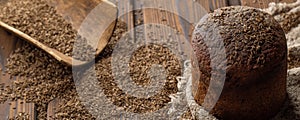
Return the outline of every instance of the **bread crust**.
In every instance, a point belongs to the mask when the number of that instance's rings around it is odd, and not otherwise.
[[[267,119],[273,116],[278,112],[286,97],[287,54],[287,45],[284,32],[280,25],[275,20],[272,16],[258,9],[244,6],[234,6],[230,7],[226,7],[216,10],[212,13],[206,15],[197,25],[194,31],[192,40],[191,42],[199,65],[200,75],[200,80],[193,79],[193,84],[199,84],[197,85],[193,85],[193,94],[198,104],[202,104],[203,102],[210,84],[212,75],[216,76],[226,73],[226,76],[222,92],[218,101],[211,112],[214,116],[224,119]],[[222,59],[220,52],[216,51],[222,48],[224,46],[225,52],[226,60]],[[219,69],[222,71],[212,71],[213,69]],[[217,94],[213,89],[212,94]],[[212,64],[213,61],[217,64]],[[224,82],[220,80],[217,82]],[[218,85],[222,84],[214,84]],[[222,86],[214,86],[218,87]]]

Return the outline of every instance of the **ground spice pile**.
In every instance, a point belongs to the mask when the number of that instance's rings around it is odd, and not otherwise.
[[[107,47],[106,47],[101,55],[96,60],[95,68],[90,68],[96,70],[97,85],[99,85],[104,92],[104,95],[110,100],[107,104],[111,103],[123,110],[130,112],[139,113],[145,113],[155,111],[165,106],[166,103],[170,102],[169,95],[177,92],[177,84],[176,77],[181,75],[181,71],[180,62],[171,51],[166,48],[159,45],[152,44],[147,46],[144,46],[135,51],[131,59],[129,64],[130,68],[129,72],[132,79],[136,84],[142,85],[146,85],[150,82],[150,78],[147,73],[153,64],[159,64],[163,66],[168,73],[166,77],[166,83],[161,91],[154,96],[149,98],[138,98],[127,94],[119,88],[117,84],[114,79],[112,72],[112,59],[113,49],[121,37],[125,37],[128,39],[132,39],[128,36],[123,34],[126,30],[126,24],[121,22],[117,23],[117,29],[114,31],[113,36]],[[62,105],[59,111],[61,111],[55,115],[61,116],[57,118],[62,118],[62,116],[69,116],[65,113],[74,113],[71,111],[76,111],[79,109],[70,109],[71,106],[75,107],[78,102],[78,97],[74,97],[69,101]],[[111,111],[105,110],[104,112],[102,108],[97,112],[105,114],[106,113],[111,114],[115,111]],[[84,83],[82,87],[92,87]],[[85,96],[85,99],[96,100],[92,98],[86,98],[90,96]],[[83,81],[87,81],[86,79],[80,79]],[[88,80],[93,78],[87,77]],[[87,74],[90,72],[88,69]],[[83,94],[89,94],[88,92]],[[97,117],[103,117],[102,115]]]
[[[69,118],[76,119],[95,119],[95,116],[93,116],[89,113],[87,111],[81,103],[81,102],[78,95],[74,84],[72,84],[73,88],[73,89],[68,90],[62,98],[62,102],[57,109],[57,110],[54,117],[56,119],[71,119]],[[113,51],[113,49],[118,40],[121,38],[126,31],[127,29],[127,24],[121,21],[118,21],[116,27],[110,40],[108,44],[103,51],[99,56],[103,57],[111,55]],[[96,63],[98,64],[100,60],[99,59],[101,58],[97,58]],[[102,71],[103,70],[99,71],[102,72]],[[87,85],[82,85],[85,86]]]
[[[104,93],[111,99],[116,106],[122,107],[126,110],[131,112],[140,113],[144,113],[154,111],[164,106],[165,103],[170,102],[170,98],[168,96],[177,92],[177,84],[176,77],[180,75],[181,71],[178,61],[173,56],[167,49],[156,45],[151,45],[146,48],[141,48],[135,55],[149,55],[149,58],[142,59],[144,57],[139,57],[140,59],[132,59],[130,64],[131,76],[133,80],[138,84],[143,85],[148,84],[150,79],[146,72],[148,71],[152,64],[161,64],[168,72],[167,81],[163,89],[156,95],[152,97],[148,98],[138,98],[124,94],[114,81],[112,74],[111,67],[111,57],[103,58],[98,62],[96,64],[96,68],[100,85],[104,89]],[[158,59],[149,59],[155,57],[152,57],[156,55]],[[157,56],[158,54],[162,54],[164,57]],[[163,62],[170,62],[169,65]]]
[[[48,5],[45,0],[21,0],[23,1],[15,0],[11,0],[1,9],[0,16],[0,20],[9,25],[23,32],[41,42],[44,44],[61,52],[68,56],[72,56],[77,59],[82,60],[88,60],[94,57],[95,50],[91,46],[87,44],[86,39],[77,35],[77,31],[73,29],[71,23],[69,23],[60,15],[56,11],[54,7]],[[78,45],[77,48],[80,48],[84,50],[76,50],[77,53],[73,53],[73,49],[74,45]],[[76,42],[80,44],[73,44]]]
[[[38,49],[33,46],[26,43],[24,46],[15,51],[8,60],[7,69],[9,74],[13,76],[19,76],[19,80],[12,82],[14,83],[10,87],[6,87],[4,94],[7,94],[6,99],[3,100],[9,100],[14,101],[18,99],[23,99],[27,102],[31,103],[35,103],[39,106],[38,108],[39,118],[45,118],[47,110],[47,104],[55,98],[64,96],[64,91],[68,89],[73,89],[72,82],[72,76],[71,69],[65,66],[60,63],[43,51]]]
[[[22,47],[18,49],[8,58],[7,71],[10,75],[20,77],[19,81],[14,81],[12,86],[7,86],[1,83],[1,95],[0,99],[1,103],[3,103],[8,100],[14,101],[18,99],[23,99],[27,102],[31,103],[35,103],[38,107],[37,109],[38,113],[38,119],[46,119],[47,115],[47,106],[49,102],[56,98],[63,100],[57,109],[57,110],[53,118],[58,119],[77,119],[81,118],[92,119],[93,117],[87,111],[81,103],[76,92],[75,86],[73,82],[72,72],[72,68],[66,66],[62,64],[52,57],[43,51],[25,42]],[[123,22],[118,22],[115,30],[111,39],[106,48],[100,56],[111,55],[113,48],[116,43],[122,36],[122,35],[126,30],[126,24]]]

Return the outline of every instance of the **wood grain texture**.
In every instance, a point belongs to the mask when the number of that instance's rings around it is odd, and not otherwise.
[[[6,66],[7,61],[6,60],[12,52],[18,48],[23,45],[23,42],[18,40],[16,37],[6,31],[1,28],[0,29],[0,47],[3,49],[0,49],[0,66],[2,70],[0,72],[1,72],[0,77],[0,83],[5,83],[5,85],[11,85],[14,80],[18,80],[20,78],[16,77],[12,77],[8,74],[3,73],[6,69],[5,64]],[[34,118],[34,104],[32,103],[26,103],[22,100],[18,100],[16,101],[8,101],[4,104],[0,104],[0,119],[14,118],[20,112],[30,114],[30,120],[33,120]]]
[[[198,0],[194,1],[197,2],[201,4],[207,11],[212,11],[213,10],[212,5],[209,5],[212,3],[211,0]]]
[[[57,98],[53,100],[48,104],[47,115],[47,120],[51,120],[55,117],[54,114],[55,116],[55,111],[56,111],[60,103],[63,103],[60,101],[61,100]]]
[[[212,11],[221,7],[224,7],[229,5],[229,3],[233,4],[233,3],[228,1],[229,0],[194,0],[194,1],[199,3],[208,11],[212,12]],[[234,0],[233,0],[233,2],[236,1]]]
[[[211,0],[211,4],[213,5],[210,5],[214,7],[212,8],[213,10],[216,9],[226,6],[228,6],[228,1],[226,0]]]
[[[228,0],[228,6],[230,6],[241,5],[241,1],[239,0]]]

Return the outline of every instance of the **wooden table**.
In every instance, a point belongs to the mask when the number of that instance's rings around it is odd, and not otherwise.
[[[239,5],[243,5],[261,8],[267,8],[269,2],[293,2],[297,0],[174,0],[170,3],[166,3],[165,0],[150,0],[142,5],[141,0],[119,0],[117,4],[119,8],[119,12],[129,11],[137,8],[141,6],[156,5],[160,8],[168,8],[171,10],[185,12],[181,14],[187,15],[191,19],[199,18],[199,15],[204,13],[199,13],[199,11],[195,10],[195,3],[198,3],[203,6],[203,8],[209,12],[215,9],[226,6]],[[167,12],[160,12],[159,10],[151,9],[142,10],[143,15],[137,15],[133,12],[127,14],[121,17],[121,19],[127,22],[129,29],[134,28],[138,24],[134,24],[139,20],[140,24],[147,24],[151,23],[164,24],[176,29],[185,36],[189,39],[192,32],[193,25],[189,23],[175,14]],[[8,102],[5,104],[0,104],[0,119],[14,118],[18,112],[25,112],[31,114],[30,119],[35,119],[34,104],[28,103],[24,104],[23,101],[19,101],[13,102],[9,106]],[[0,29],[0,47],[3,46],[4,48],[0,50],[0,66],[3,70],[5,69],[6,59],[12,51],[13,51],[17,48],[23,44],[19,41],[18,41],[8,33]],[[60,100],[55,100],[48,105],[48,116],[54,115],[54,109],[58,104]],[[0,74],[0,84],[3,83],[9,84],[13,80],[18,80],[16,79],[10,79],[10,76],[6,74]],[[4,4],[6,0],[0,0],[0,4]],[[147,30],[145,28],[145,33]]]

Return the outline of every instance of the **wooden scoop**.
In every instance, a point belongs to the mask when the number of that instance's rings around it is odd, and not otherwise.
[[[96,51],[95,56],[99,55],[101,51],[105,48],[113,32],[116,22],[118,9],[114,4],[106,0],[50,0],[48,4],[56,8],[58,14],[62,15],[67,21],[72,23],[72,27],[77,30],[78,30],[78,34],[87,39],[89,45],[91,45]],[[15,28],[8,25],[0,21],[0,26],[12,33],[20,37],[36,46],[45,51],[51,55],[57,60],[70,66],[80,66],[88,63],[91,61],[82,61],[74,59],[70,56],[68,56],[60,52],[55,49],[51,48],[28,35]]]

